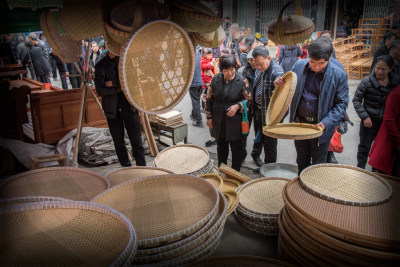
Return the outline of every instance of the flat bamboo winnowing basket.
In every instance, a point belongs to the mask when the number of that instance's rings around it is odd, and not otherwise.
[[[65,265],[69,266],[84,265],[130,266],[137,249],[137,239],[135,230],[127,218],[113,209],[93,203],[69,201],[70,202],[36,202],[7,207],[0,210],[0,256],[4,265],[11,266],[25,265],[32,266],[60,266]]]
[[[216,189],[209,183],[198,177],[186,175],[171,174],[169,175],[151,176],[128,181],[113,187],[95,197],[92,201],[115,209],[128,217],[134,225],[138,235],[139,243],[139,249],[154,247],[180,240],[202,228],[218,211],[219,196]]]
[[[169,174],[173,174],[173,172],[169,170],[160,168],[143,166],[133,166],[135,167],[119,168],[114,170],[110,172],[106,175],[106,177],[110,182],[110,186],[114,186],[127,181],[144,177],[160,175]]]
[[[300,175],[300,183],[307,191],[321,198],[338,203],[355,206],[353,205],[365,206],[378,205],[388,201],[392,194],[392,189],[388,182],[376,174],[367,171],[363,169],[347,165],[337,164],[318,164],[306,168]]]
[[[80,168],[64,167],[53,167],[51,168],[46,168],[29,171],[15,175],[3,181],[0,185],[0,199],[37,196],[59,197],[71,200],[84,201],[88,201],[97,195],[110,187],[109,181],[104,177],[94,172]]]
[[[263,134],[275,138],[280,139],[303,140],[311,139],[319,137],[323,134],[322,128],[311,124],[299,123],[279,123],[275,126],[268,127],[268,126],[263,127]]]
[[[130,39],[126,47],[124,45],[119,64],[119,75],[121,82],[121,86],[128,101],[139,110],[151,114],[157,114],[164,113],[172,109],[175,105],[179,103],[186,94],[192,81],[194,71],[195,59],[192,44],[188,35],[183,29],[173,22],[164,20],[157,20],[149,23],[138,29]]]
[[[72,200],[58,197],[38,196],[29,196],[27,197],[16,197],[12,198],[0,199],[0,208],[7,207],[9,207],[13,205],[17,205],[34,202],[43,202],[45,201],[50,202],[48,201],[55,202],[67,202]]]

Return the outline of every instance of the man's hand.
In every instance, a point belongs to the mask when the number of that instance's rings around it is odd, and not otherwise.
[[[373,126],[372,122],[370,118],[371,117],[367,117],[364,121],[365,122],[363,122],[365,127],[370,128]]]
[[[113,86],[112,81],[105,81],[105,87],[112,87]]]
[[[247,100],[251,100],[252,98],[252,96],[250,92],[246,90],[244,90],[243,89],[242,94],[246,101]]]
[[[237,104],[235,104],[231,106],[227,109],[227,116],[229,117],[233,117],[236,113],[238,109],[239,111],[239,105]]]
[[[283,86],[285,81],[284,80],[283,78],[279,76],[279,78],[278,76],[274,82],[275,87],[278,86]]]
[[[321,130],[325,130],[325,127],[323,123],[321,122],[319,123],[314,125],[320,127],[323,129]]]
[[[212,119],[207,119],[206,124],[210,129],[213,128],[212,123]]]
[[[69,74],[69,72],[65,72],[65,75],[68,76]]]

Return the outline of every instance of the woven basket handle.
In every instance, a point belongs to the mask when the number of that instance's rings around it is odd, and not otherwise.
[[[276,30],[275,34],[276,34],[278,40],[280,40],[284,37],[284,33],[281,26],[282,22],[282,19],[284,11],[288,6],[295,2],[296,2],[296,6],[295,15],[302,16],[304,16],[303,13],[299,0],[292,0],[283,7],[280,12],[278,18],[276,26]]]

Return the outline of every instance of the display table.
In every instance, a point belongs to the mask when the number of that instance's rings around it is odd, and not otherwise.
[[[157,138],[158,142],[164,145],[169,146],[169,145],[165,143],[160,140],[162,135],[163,136],[169,138],[172,140],[172,144],[175,145],[180,142],[182,141],[186,144],[187,143],[188,129],[188,125],[185,123],[180,123],[176,125],[170,126],[164,126],[156,122],[151,122],[151,127],[153,131],[153,132]]]

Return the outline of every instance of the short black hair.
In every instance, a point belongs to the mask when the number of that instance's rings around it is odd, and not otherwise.
[[[315,60],[326,59],[328,62],[333,52],[333,46],[331,42],[327,42],[327,40],[321,37],[311,42],[308,49],[309,57]]]
[[[38,40],[37,37],[31,37],[31,41],[37,41]]]
[[[397,48],[400,48],[400,40],[396,40],[392,42],[390,50]]]
[[[266,58],[269,56],[269,52],[267,47],[259,46],[258,46],[254,48],[252,54],[253,58],[255,58],[259,56],[263,56],[261,57]]]
[[[394,64],[394,62],[393,58],[389,55],[382,55],[384,56],[379,56],[377,59],[375,66],[376,66],[377,63],[381,61],[385,63],[390,67],[388,68],[392,68]]]
[[[392,32],[389,31],[385,33],[383,37],[383,41],[386,42],[387,39],[391,39],[393,36],[397,36]]]
[[[243,46],[247,48],[246,49],[250,50],[252,45],[253,45],[254,41],[255,43],[256,37],[254,36],[249,36],[245,37],[245,42],[244,40]]]
[[[226,16],[225,19],[229,19],[230,21],[230,17],[228,16]]]
[[[202,56],[203,55],[207,54],[211,54],[212,52],[213,51],[209,48],[202,48],[201,51]]]
[[[236,60],[234,56],[229,54],[230,55],[222,55],[219,60],[219,68],[221,71],[221,73],[223,69],[228,69],[233,67],[233,68],[237,69],[237,65]]]
[[[27,47],[31,49],[34,45],[30,42],[28,42],[26,43]]]

